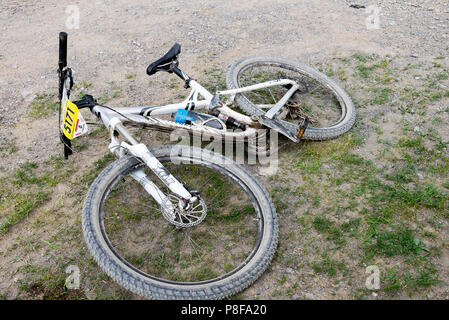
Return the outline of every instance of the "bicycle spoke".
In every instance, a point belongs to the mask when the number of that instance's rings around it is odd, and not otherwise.
[[[265,81],[279,79],[292,79],[301,86],[298,93],[295,94],[302,104],[291,103],[286,113],[280,112],[279,117],[284,120],[297,124],[307,117],[314,127],[326,127],[339,119],[341,114],[341,107],[333,102],[335,96],[333,92],[314,78],[312,78],[308,75],[278,66],[270,65],[256,65],[246,68],[239,76],[239,86],[246,86],[253,85]],[[269,109],[269,105],[273,101],[278,102],[287,92],[290,86],[274,86],[260,90],[242,93],[249,101],[257,106],[263,105],[265,111]]]
[[[274,97],[270,88],[268,88],[269,91],[272,98],[274,102],[275,105],[277,102],[277,101]]]
[[[224,179],[214,171],[197,171],[197,165],[171,166],[169,163],[166,167],[177,179],[198,190],[207,210],[205,221],[201,222],[198,226],[178,229],[163,217],[162,210],[148,194],[132,179],[120,185],[110,193],[110,204],[119,210],[105,211],[104,223],[109,226],[106,230],[114,247],[135,266],[150,274],[169,279],[189,279],[196,280],[207,279],[214,274],[223,274],[224,268],[235,267],[243,263],[255,244],[259,228],[259,221],[256,216],[256,212],[251,201],[243,190],[235,187],[230,178]],[[200,202],[195,204],[189,209],[176,212],[178,222],[191,223],[199,221],[203,212],[203,206]],[[149,173],[149,178],[159,185],[162,191],[168,195],[166,187]],[[139,217],[149,217],[143,220]],[[133,188],[128,187],[132,184]]]

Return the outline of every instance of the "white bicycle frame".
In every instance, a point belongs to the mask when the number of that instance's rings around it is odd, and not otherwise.
[[[190,78],[178,69],[184,80],[188,80],[188,84],[192,89],[187,99],[182,102],[159,106],[141,106],[121,108],[107,108],[96,104],[91,110],[103,123],[110,131],[111,140],[109,147],[111,152],[121,157],[128,153],[139,159],[148,166],[169,189],[184,200],[184,204],[180,202],[180,206],[197,201],[197,197],[192,195],[157,159],[144,144],[138,142],[124,126],[124,122],[132,122],[143,125],[165,127],[173,129],[179,128],[192,129],[188,125],[156,118],[154,116],[174,113],[179,109],[191,110],[216,109],[222,113],[242,123],[250,126],[255,124],[254,120],[247,116],[233,110],[226,105],[212,106],[213,99],[217,99],[221,96],[229,96],[229,102],[232,103],[236,94],[279,85],[292,85],[285,95],[264,115],[271,119],[283,106],[299,87],[295,81],[287,79],[277,79],[249,86],[231,90],[218,91],[213,95],[196,81]],[[167,209],[173,209],[173,205],[166,195],[150,180],[142,169],[137,169],[131,175],[159,204]],[[256,130],[250,127],[243,132],[228,132],[206,126],[200,126],[197,131],[212,134],[225,134],[232,137],[247,136],[254,134]],[[61,102],[65,109],[68,98],[67,88],[71,86],[67,77],[64,82]],[[125,141],[119,141],[115,133],[116,131]],[[204,99],[198,100],[199,95]]]
[[[233,101],[236,94],[280,85],[293,85],[287,92],[265,115],[266,118],[272,119],[275,114],[280,110],[300,86],[295,81],[288,79],[281,79],[273,80],[241,88],[229,90],[218,91],[213,95],[196,81],[191,79],[188,84],[192,89],[188,96],[184,101],[166,105],[154,106],[140,106],[120,108],[114,108],[115,112],[109,109],[109,113],[113,113],[123,121],[130,120],[119,116],[119,113],[125,115],[135,121],[143,124],[160,123],[168,123],[151,117],[159,115],[172,114],[176,112],[180,109],[193,110],[210,109],[213,97],[229,96],[229,102]],[[233,118],[242,123],[249,125],[254,124],[254,121],[249,117],[233,110],[226,105],[215,108],[222,113]],[[205,99],[198,100],[199,94]],[[186,126],[181,125],[180,128],[185,128]],[[172,120],[167,122],[173,123]],[[173,127],[173,124],[168,125]]]

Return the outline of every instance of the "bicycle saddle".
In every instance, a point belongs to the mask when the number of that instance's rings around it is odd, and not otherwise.
[[[169,51],[161,58],[150,64],[147,69],[147,75],[151,75],[159,71],[166,71],[171,72],[171,69],[172,63],[176,61],[179,54],[181,50],[181,46],[177,43],[175,43]]]

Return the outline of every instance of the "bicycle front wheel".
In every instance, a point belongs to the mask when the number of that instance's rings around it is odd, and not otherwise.
[[[302,138],[312,140],[324,140],[334,138],[348,131],[353,125],[355,121],[355,112],[353,104],[347,93],[332,80],[320,72],[301,63],[294,61],[278,58],[256,56],[241,59],[234,63],[227,72],[227,89],[235,89],[271,80],[282,79],[290,79],[295,81],[300,87],[281,110],[275,115],[276,119],[283,121],[283,125],[294,132],[298,128],[298,124],[306,117],[311,121]],[[246,114],[259,116],[263,115],[281,99],[291,86],[274,86],[248,92],[237,94],[235,98],[236,103]]]
[[[165,186],[135,157],[123,157],[111,164],[99,175],[90,188],[84,204],[82,223],[87,246],[101,268],[118,283],[137,294],[152,299],[218,299],[227,297],[244,289],[255,281],[269,265],[276,249],[278,236],[278,227],[275,209],[263,187],[241,166],[222,156],[206,150],[184,146],[161,146],[150,150],[169,172],[191,189],[198,191],[201,205],[194,207],[192,213],[184,215],[186,227],[175,225],[165,218],[161,208],[131,175],[136,170],[144,170],[149,178],[168,196],[173,197]]]

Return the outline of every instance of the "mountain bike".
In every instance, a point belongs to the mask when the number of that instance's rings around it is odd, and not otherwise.
[[[175,44],[166,55],[150,64],[147,69],[148,76],[163,71],[176,74],[191,91],[184,101],[166,105],[111,108],[100,104],[91,95],[86,95],[80,100],[70,102],[70,94],[74,84],[72,69],[67,66],[67,33],[61,32],[59,36],[59,127],[66,160],[72,152],[72,140],[90,132],[80,110],[87,107],[108,128],[110,137],[109,150],[119,158],[105,168],[92,183],[85,199],[82,214],[82,229],[88,249],[101,268],[113,279],[126,288],[144,297],[155,299],[220,299],[238,293],[257,280],[271,262],[278,242],[278,223],[275,209],[267,192],[249,172],[233,161],[209,150],[179,145],[148,147],[138,141],[127,128],[129,124],[162,131],[182,129],[192,133],[237,140],[248,140],[257,135],[260,128],[273,128],[297,143],[301,138],[316,139],[327,139],[348,131],[354,120],[354,111],[350,99],[334,82],[313,70],[299,64],[278,59],[267,62],[257,57],[239,61],[231,68],[227,78],[230,89],[211,93],[178,67],[179,44]],[[335,93],[341,114],[335,122],[307,105],[312,102],[323,103],[325,98],[318,87],[319,82]],[[235,100],[246,114],[231,109]],[[159,115],[172,114],[173,120],[162,119]],[[306,77],[313,78],[315,82],[306,82]],[[203,108],[209,113],[197,113]],[[312,98],[303,98],[309,92]]]
[[[268,266],[275,252],[278,239],[278,225],[275,209],[267,192],[255,178],[241,166],[219,154],[203,149],[178,145],[161,146],[149,148],[135,139],[124,124],[129,123],[145,124],[151,127],[153,123],[148,116],[148,107],[136,113],[134,108],[117,110],[97,104],[93,98],[85,97],[79,101],[70,101],[70,91],[74,84],[72,71],[67,65],[67,33],[59,33],[59,61],[60,135],[66,158],[73,152],[70,141],[88,132],[87,125],[79,110],[87,107],[110,130],[109,150],[119,158],[103,170],[91,185],[85,199],[82,214],[82,229],[88,249],[101,268],[119,284],[137,294],[151,299],[218,299],[230,296],[246,288],[257,279]]]

